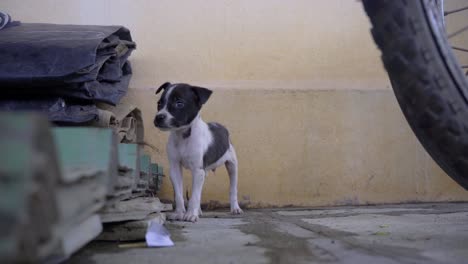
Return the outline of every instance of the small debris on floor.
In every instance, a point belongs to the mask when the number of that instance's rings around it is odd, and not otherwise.
[[[381,231],[373,233],[373,235],[380,236],[386,236],[390,234],[389,232],[384,232]]]
[[[147,246],[146,242],[125,242],[127,243],[122,243],[117,246],[120,248],[124,248],[122,249],[129,248],[146,248]]]
[[[169,232],[164,226],[164,225],[156,221],[150,221],[148,224],[148,228],[145,237],[147,246],[150,247],[169,247],[174,246],[174,244],[170,237],[170,233]]]

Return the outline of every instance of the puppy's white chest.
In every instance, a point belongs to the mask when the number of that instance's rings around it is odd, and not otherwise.
[[[178,157],[180,161],[182,166],[187,169],[198,167],[200,163],[200,160],[202,160],[202,153],[198,153],[200,149],[200,146],[198,146],[193,142],[187,141],[183,141],[185,142],[180,142],[180,143],[177,147]]]
[[[169,159],[180,162],[183,167],[189,169],[203,168],[203,156],[212,141],[212,136],[208,128],[207,124],[202,121],[199,117],[197,117],[190,128],[191,129],[189,134],[178,132],[172,132],[169,138],[168,149]]]
[[[202,137],[197,133],[193,133],[189,138],[182,138],[174,136],[170,138],[169,143],[168,150],[170,159],[179,161],[183,167],[187,169],[202,168],[203,166],[203,156],[208,146],[209,142],[206,138]]]

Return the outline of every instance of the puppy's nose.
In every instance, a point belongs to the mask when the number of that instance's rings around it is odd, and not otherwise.
[[[156,115],[156,123],[160,123],[164,121],[166,119],[166,115],[164,114],[160,114]]]

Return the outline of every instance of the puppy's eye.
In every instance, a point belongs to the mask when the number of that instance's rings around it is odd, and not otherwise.
[[[157,102],[157,106],[159,109],[162,105],[162,103],[161,102]]]
[[[183,101],[178,101],[175,103],[175,107],[181,109],[179,108],[183,108],[185,105]]]

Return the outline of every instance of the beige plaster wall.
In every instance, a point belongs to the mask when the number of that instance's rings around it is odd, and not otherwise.
[[[453,201],[468,200],[468,193],[460,188],[434,164],[415,139],[398,108],[385,73],[381,65],[378,52],[370,37],[368,21],[359,1],[343,0],[312,1],[308,0],[109,0],[41,0],[1,0],[0,9],[8,12],[16,19],[26,22],[68,23],[81,24],[119,24],[129,27],[139,47],[131,57],[134,69],[128,100],[142,109],[145,121],[146,141],[158,147],[159,152],[146,149],[167,168],[164,146],[168,136],[153,128],[152,121],[156,107],[155,88],[165,81],[187,82],[208,87],[215,91],[202,113],[207,121],[217,120],[229,128],[239,156],[240,168],[239,194],[242,204],[252,206],[327,205],[381,203],[419,201]],[[227,203],[228,183],[225,171],[221,168],[207,178],[203,196],[204,203]],[[168,177],[159,196],[168,199],[173,197]],[[190,178],[186,177],[185,186],[190,187]]]
[[[403,117],[391,90],[299,90],[217,89],[201,113],[205,121],[219,121],[226,125],[230,131],[239,158],[239,196],[242,203],[251,206],[308,206],[391,203],[430,201],[457,201],[468,200],[468,192],[461,188],[439,169],[419,144]],[[228,203],[228,177],[223,167],[214,173],[208,173],[202,201],[215,205]],[[145,114],[146,139],[159,147],[159,153],[153,152],[154,156],[167,168],[164,145],[168,134],[157,131],[152,124],[153,115]],[[144,113],[155,113],[154,91],[132,90],[127,100],[138,103]],[[172,199],[171,185],[166,182],[161,197]],[[189,172],[185,171],[185,187],[190,191],[191,178]]]

